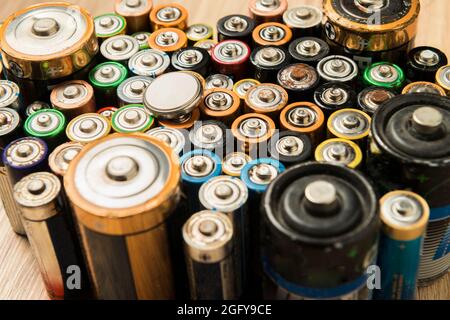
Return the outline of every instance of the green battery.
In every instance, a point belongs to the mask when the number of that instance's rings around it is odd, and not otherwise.
[[[55,109],[44,109],[36,112],[27,118],[24,125],[24,129],[25,133],[29,136],[43,139],[48,145],[50,151],[52,150],[65,141],[66,139],[65,133],[66,121],[65,117],[63,113]]]
[[[89,81],[94,88],[96,101],[101,101],[103,105],[117,105],[118,102],[116,92],[119,85],[127,78],[128,72],[126,68],[122,64],[115,62],[105,62],[98,65],[89,73]]]
[[[151,34],[150,32],[142,31],[141,31],[133,34],[131,35],[138,41],[139,45],[139,50],[143,50],[151,48],[149,46],[148,39]]]
[[[127,24],[126,20],[122,16],[112,13],[108,13],[95,17],[94,20],[95,30],[97,38],[102,42],[107,38],[109,38],[118,35],[126,34]]]
[[[151,128],[154,123],[154,118],[146,112],[144,106],[140,104],[132,104],[121,107],[113,114],[111,125],[115,132],[125,133],[146,132]]]
[[[387,62],[379,62],[374,64],[373,64],[366,68],[363,75],[363,81],[366,86],[374,86],[399,91],[403,87],[405,80],[405,76],[403,71],[400,67],[395,64]]]

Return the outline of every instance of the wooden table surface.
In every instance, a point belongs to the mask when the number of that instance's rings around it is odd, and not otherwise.
[[[48,299],[34,259],[30,250],[28,242],[24,239],[14,234],[11,229],[3,210],[0,210],[0,299]],[[419,28],[419,33],[416,39],[416,45],[428,45],[438,47],[450,57],[450,41],[448,41],[448,30],[450,30],[450,23],[447,16],[450,11],[450,0],[421,0],[422,7]],[[179,2],[189,10],[189,23],[204,22],[214,26],[216,21],[221,17],[230,14],[247,12],[247,1],[243,0],[183,0]],[[450,299],[450,274],[428,287],[419,290],[419,299]],[[79,0],[74,2],[85,7],[94,15],[113,11],[113,0]],[[43,2],[38,0],[10,0],[2,2],[0,10],[0,21],[4,20],[11,13],[28,5]],[[290,7],[300,4],[309,4],[320,5],[321,0],[289,0]],[[169,0],[153,0],[157,4],[174,2]]]

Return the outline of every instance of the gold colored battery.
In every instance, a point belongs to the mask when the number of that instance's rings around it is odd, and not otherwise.
[[[163,28],[159,29],[151,34],[148,40],[150,48],[160,50],[164,52],[169,54],[179,50],[187,46],[187,37],[185,33],[181,30],[176,28]]]
[[[163,28],[177,28],[183,30],[187,29],[188,11],[183,6],[177,3],[172,3],[167,5],[159,5],[154,7],[150,13],[150,21],[153,32]]]
[[[232,134],[239,143],[238,148],[243,152],[250,155],[253,158],[257,158],[258,156],[260,146],[271,138],[275,132],[276,128],[274,121],[269,117],[265,115],[256,113],[248,113],[238,117],[231,125]]]
[[[226,175],[234,177],[240,177],[242,169],[244,168],[246,164],[252,161],[252,158],[248,155],[242,152],[234,152],[226,155],[223,160],[222,167],[223,174]]]
[[[214,47],[218,42],[216,40],[212,39],[204,39],[206,40],[201,40],[197,42],[192,46],[197,47],[203,48],[208,51],[208,52],[211,56],[211,53]]]
[[[191,25],[186,29],[186,33],[188,40],[189,45],[193,45],[198,42],[200,41],[209,40],[213,39],[214,36],[213,29],[210,25],[199,23],[201,24],[195,24]]]
[[[287,0],[250,0],[248,8],[251,17],[255,20],[255,24],[258,25],[262,23],[269,22],[281,22],[283,14],[288,8],[288,4]]]
[[[57,2],[53,3],[43,3],[31,6],[17,12],[7,18],[4,23],[0,36],[0,45],[3,55],[3,62],[7,70],[20,79],[44,80],[54,80],[69,76],[89,65],[97,53],[99,48],[94,28],[94,23],[90,14],[84,8],[65,2]]]
[[[132,34],[141,31],[146,31],[150,29],[150,24],[149,15],[153,6],[152,0],[116,0],[114,9],[116,14],[120,15],[126,19],[127,23],[127,30],[129,34]]]
[[[82,143],[72,142],[68,142],[63,144],[62,144],[55,149],[49,156],[49,166],[53,174],[57,176],[62,179],[67,171],[69,166],[71,162],[81,151],[83,147]]]
[[[292,38],[292,32],[290,28],[285,25],[281,23],[273,22],[268,22],[260,25],[255,28],[252,33],[252,37],[254,42],[257,46],[287,46],[290,42]]]
[[[202,118],[220,121],[229,126],[240,114],[240,100],[236,93],[228,89],[220,88],[213,89],[205,90],[201,103],[199,107],[202,115]]]
[[[181,173],[180,166],[170,147],[156,138],[141,134],[114,134],[86,146],[72,162],[64,178],[66,192],[73,206],[85,251],[97,298],[102,299],[172,299],[175,297],[167,221],[177,205],[180,195],[179,185]]]
[[[278,123],[279,119],[279,115],[282,109],[287,106],[288,100],[288,94],[285,89],[278,85],[270,83],[263,83],[250,88],[247,92],[245,99],[245,113],[254,113],[263,114],[270,117],[274,122]]]
[[[402,95],[403,94],[424,93],[435,94],[443,96],[447,96],[443,88],[436,84],[429,82],[421,81],[417,81],[419,82],[413,82],[404,87],[402,91]]]
[[[93,87],[85,81],[81,80],[73,80],[61,84],[53,89],[50,96],[50,100],[53,107],[63,113],[68,121],[69,121],[78,116],[87,113],[92,113],[96,112],[96,106]]]
[[[87,144],[102,138],[108,135],[111,131],[111,122],[105,117],[99,114],[95,113],[87,113],[79,116],[70,121],[66,128],[66,135],[70,141],[77,142],[83,144]]]
[[[158,120],[159,125],[165,127],[181,130],[181,129],[188,130],[194,127],[195,122],[199,120],[200,120],[200,112],[198,108],[195,108],[187,117],[184,117],[182,121],[178,120]]]
[[[370,132],[371,119],[369,115],[362,111],[356,109],[346,108],[337,111],[331,114],[327,122],[328,136],[330,138],[338,138],[350,140],[358,144],[362,150],[366,149],[367,140]]]
[[[319,162],[324,162],[342,165],[352,169],[359,169],[362,163],[363,159],[363,154],[360,147],[355,143],[349,140],[336,138],[326,140],[317,146],[315,153],[315,160]]]
[[[436,84],[438,84],[445,92],[448,97],[450,97],[450,65],[448,65],[440,68],[436,74]]]
[[[247,79],[243,79],[235,83],[233,87],[233,92],[235,92],[244,103],[245,101],[245,97],[249,89],[253,87],[254,86],[261,84],[258,80],[249,78]]]
[[[314,147],[321,143],[325,135],[324,130],[325,117],[323,111],[315,104],[308,102],[298,102],[287,105],[280,113],[280,127],[283,129],[306,134],[309,136]]]

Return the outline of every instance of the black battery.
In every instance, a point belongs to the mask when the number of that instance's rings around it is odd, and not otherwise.
[[[435,82],[436,76],[436,72],[443,66],[447,65],[448,61],[447,57],[444,52],[443,52],[437,48],[425,46],[422,46],[411,49],[408,53],[406,67],[406,78],[413,82],[418,81],[422,81]]]
[[[288,52],[285,48],[277,46],[260,46],[252,51],[250,58],[251,63],[253,71],[253,78],[261,82],[262,83],[267,82],[271,82],[275,84],[279,70],[286,66],[290,63],[290,56]]]
[[[325,115],[328,116],[335,111],[350,106],[354,106],[356,102],[356,93],[354,89],[350,86],[344,83],[338,82],[328,82],[323,84],[316,89],[314,93],[314,103],[321,108]]]
[[[371,116],[375,113],[378,108],[384,103],[396,96],[396,93],[386,88],[372,86],[365,89],[360,92],[357,97],[357,107]]]
[[[207,50],[202,48],[196,47],[187,47],[177,51],[172,55],[171,62],[172,68],[178,71],[191,71],[196,72],[205,77],[209,75],[211,66],[211,60],[210,55]]]
[[[319,75],[315,69],[309,65],[301,63],[297,63],[295,64],[291,64],[282,68],[278,73],[277,78],[277,83],[285,89],[289,93],[289,102],[304,101],[309,101],[313,97],[315,89],[317,88],[320,82],[320,78]]]
[[[279,161],[286,167],[288,167],[308,161],[312,158],[313,149],[311,140],[308,135],[297,132],[289,131],[282,131],[274,134],[269,142],[269,153],[270,157]]]
[[[253,19],[244,15],[234,14],[232,15],[228,15],[218,20],[217,25],[218,40],[223,41],[229,39],[235,39],[243,41],[247,43],[251,43],[252,39],[252,32],[255,26],[255,23]]]
[[[321,39],[314,37],[303,37],[295,40],[289,45],[289,53],[293,61],[300,63],[304,63],[308,64],[312,66],[316,66],[318,62],[330,54],[330,47],[326,42]]]

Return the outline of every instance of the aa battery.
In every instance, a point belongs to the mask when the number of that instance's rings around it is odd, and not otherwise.
[[[447,95],[448,96],[450,96],[450,65],[446,65],[448,66],[441,67],[436,74],[436,83],[442,88],[443,88]]]
[[[241,100],[241,101],[245,101],[245,97],[249,89],[255,86],[260,84],[259,80],[247,78],[249,79],[243,79],[237,82],[233,85],[233,92],[237,94]]]
[[[315,153],[315,161],[321,162],[344,166],[353,169],[360,169],[363,164],[363,153],[361,149],[357,144],[350,140],[338,138],[326,140],[317,146]]]
[[[114,113],[111,121],[111,125],[112,129],[116,132],[123,133],[135,133],[139,132],[143,133],[149,130],[153,126],[154,122],[154,118],[149,114],[145,111],[144,105],[140,104],[129,104],[131,105],[126,105],[120,108]]]
[[[247,16],[243,15],[234,14],[225,16],[218,20],[216,27],[218,35],[218,40],[221,41],[232,39],[239,40],[248,43],[252,40],[252,32],[255,26],[255,23],[253,19]]]
[[[143,76],[156,78],[158,76],[166,72],[166,71],[170,66],[170,59],[169,55],[164,52],[160,50],[152,49],[146,49],[139,52],[132,56],[128,63],[128,67],[131,73],[137,76]]]
[[[240,272],[235,268],[237,256],[234,253],[234,232],[232,221],[225,214],[218,212],[205,210],[197,213],[190,217],[183,227],[183,235],[190,288],[191,299],[196,300],[234,300],[239,298],[239,294],[236,287],[236,279]]]
[[[2,158],[0,161],[0,190],[1,198],[6,215],[14,232],[21,235],[25,235],[25,231],[23,225],[19,209],[13,197],[13,191],[11,183],[10,184]],[[5,147],[15,140],[22,136],[22,129],[20,116],[14,109],[6,108],[0,108],[0,152],[3,154]]]
[[[221,159],[211,151],[198,149],[184,154],[180,159],[182,184],[182,189],[184,196],[186,214],[189,215],[199,211],[200,209],[199,197],[198,197],[200,188],[202,184],[208,181],[212,178],[220,175],[222,170]]]
[[[98,110],[97,113],[102,116],[108,119],[109,122],[111,122],[113,114],[118,110],[118,108],[111,106],[107,106],[109,107],[105,107]]]
[[[196,47],[202,48],[208,51],[208,52],[211,56],[212,51],[214,47],[218,42],[216,40],[212,39],[204,39],[206,40],[201,40],[195,43],[193,46]]]
[[[250,16],[254,19],[256,26],[266,22],[282,22],[283,13],[287,10],[288,4],[286,0],[250,0],[249,3],[249,10]]]
[[[328,137],[333,138],[347,139],[356,143],[360,146],[362,150],[366,150],[367,141],[370,131],[371,117],[362,111],[355,109],[346,108],[337,111],[330,115],[327,123]]]
[[[368,171],[377,185],[380,191],[385,193],[394,190],[401,190],[408,189],[422,196],[428,203],[431,209],[429,228],[425,239],[419,275],[419,279],[422,283],[430,281],[446,273],[450,264],[450,257],[448,249],[449,212],[449,200],[450,184],[448,167],[449,145],[450,134],[447,129],[450,125],[450,104],[447,98],[428,94],[414,94],[397,96],[388,101],[374,115],[371,128],[372,138],[368,166]]]
[[[0,108],[9,108],[15,110],[23,115],[25,114],[22,97],[19,86],[15,83],[11,81],[5,80],[0,80]]]
[[[281,162],[286,168],[309,160],[312,158],[313,148],[311,140],[307,135],[291,131],[282,131],[274,134],[269,142],[269,156]]]
[[[85,146],[81,152],[72,162],[64,178],[65,189],[74,209],[84,249],[97,298],[103,299],[173,299],[175,295],[166,221],[171,215],[179,200],[180,167],[170,148],[158,139],[140,134],[115,134]]]
[[[270,83],[263,83],[253,87],[249,89],[245,97],[245,109],[244,107],[246,113],[256,113],[265,115],[269,117],[278,123],[280,111],[287,105],[288,101],[288,94],[284,88],[278,85]]]
[[[289,54],[295,62],[308,64],[314,67],[324,58],[329,55],[330,49],[327,43],[320,38],[312,37],[303,37],[295,40],[290,43],[289,48]]]
[[[46,102],[40,101],[34,101],[26,107],[25,112],[25,116],[28,117],[32,115],[34,113],[41,110],[46,109],[51,109],[52,107],[51,105]]]
[[[171,64],[174,70],[179,71],[192,71],[197,73],[205,77],[209,75],[210,67],[210,55],[206,49],[195,47],[186,47],[188,48],[181,49],[173,54],[171,60]]]
[[[355,62],[351,59],[344,56],[336,55],[326,57],[319,61],[317,65],[317,71],[319,75],[324,82],[342,82],[350,85],[354,85],[358,75],[358,67]]]
[[[290,28],[285,25],[281,23],[273,22],[268,22],[256,26],[252,33],[253,42],[255,46],[280,46],[287,47],[292,39],[292,32]]]
[[[187,37],[185,33],[181,30],[176,28],[162,28],[152,33],[149,39],[149,48],[156,49],[162,51],[170,55],[174,52],[179,50],[187,46]]]
[[[348,85],[344,83],[338,82],[328,82],[321,85],[315,90],[314,95],[314,100],[315,104],[321,108],[327,118],[333,112],[346,107],[350,106],[354,106],[356,103],[356,93],[354,89]]]
[[[270,185],[263,196],[262,207],[264,230],[262,244],[263,248],[262,263],[269,285],[264,288],[264,299],[371,299],[367,284],[367,268],[375,263],[377,250],[379,229],[378,204],[375,192],[366,177],[354,170],[339,166],[312,162],[293,167],[282,174]]]
[[[124,17],[117,14],[112,13],[108,13],[94,17],[95,32],[97,37],[101,43],[108,38],[118,35],[122,35],[126,34],[127,30],[127,23]]]
[[[232,78],[224,74],[212,74],[205,79],[206,83],[204,87],[205,90],[212,89],[216,89],[220,88],[232,90],[234,85],[234,82]]]
[[[281,47],[271,46],[261,46],[253,50],[250,57],[250,61],[252,66],[253,77],[260,82],[276,82],[278,71],[290,63],[290,57],[286,49]]]
[[[95,95],[96,101],[100,102],[107,105],[117,105],[117,99],[116,94],[118,86],[126,79],[128,72],[126,68],[119,63],[115,62],[106,62],[96,66],[89,74],[89,82],[93,87],[95,91]]]
[[[283,17],[283,21],[288,27],[292,29],[295,38],[302,37],[308,36],[315,37],[320,37],[322,34],[322,28],[323,14],[321,9],[313,6],[301,5],[290,9],[284,12]]]
[[[229,75],[236,81],[243,79],[247,75],[249,58],[251,53],[250,47],[244,42],[237,40],[226,40],[218,43],[213,49],[211,55],[212,60],[215,71],[221,74]]]
[[[173,151],[177,155],[182,156],[186,152],[190,152],[190,147],[187,143],[186,135],[185,134],[186,132],[172,128],[166,127],[158,127],[149,130],[145,133],[148,135],[154,137],[166,143]]]
[[[100,51],[104,59],[108,61],[118,62],[126,66],[128,65],[128,60],[135,54],[140,50],[140,46],[138,42],[134,37],[126,35],[117,35],[107,39],[101,44]]]
[[[48,172],[36,172],[21,179],[14,187],[14,198],[20,206],[27,235],[29,240],[48,294],[51,299],[77,299],[90,297],[90,284],[81,249],[75,229],[71,213],[58,177]],[[70,279],[74,270],[79,274],[79,281],[74,288]]]
[[[374,298],[380,300],[415,300],[417,279],[419,267],[419,263],[423,241],[429,217],[430,211],[428,205],[424,199],[417,194],[407,191],[393,191],[382,197],[380,201],[380,216],[382,223],[379,247],[378,262],[378,266],[381,272],[380,276],[381,280],[381,290],[374,290]]]
[[[300,102],[291,104],[284,108],[280,114],[280,126],[282,129],[307,134],[310,138],[313,145],[315,148],[323,139],[324,135],[324,129],[325,117],[323,111],[315,104],[307,102]]]
[[[436,73],[443,66],[447,65],[448,61],[447,57],[444,52],[436,48],[423,46],[411,49],[408,53],[408,56],[405,70],[407,79],[414,82],[417,81],[421,81],[434,82]]]
[[[150,26],[150,22],[149,18],[150,12],[153,6],[153,0],[116,0],[114,8],[115,13],[125,18],[127,23],[127,32],[130,34],[140,31],[149,30]]]
[[[192,128],[189,133],[189,139],[194,149],[199,149],[208,150],[214,152],[221,160],[223,157],[226,149],[227,143],[227,131],[228,129],[226,125],[219,121],[213,120],[207,120],[203,121],[197,121]]]
[[[200,41],[212,39],[214,35],[213,30],[213,28],[209,25],[201,23],[197,23],[197,24],[190,25],[186,30],[186,35],[188,39],[188,42],[191,46]]]
[[[152,10],[150,14],[150,21],[153,32],[159,30],[163,28],[175,28],[183,30],[187,28],[188,11],[181,5],[177,3],[173,3],[166,5],[161,5],[155,6]]]
[[[222,170],[224,175],[226,175],[234,177],[240,177],[242,169],[244,168],[246,164],[252,161],[251,157],[248,155],[242,152],[233,152],[228,154],[223,158],[222,165]]]
[[[61,179],[63,178],[68,169],[69,165],[74,158],[79,154],[83,147],[83,145],[77,142],[66,142],[57,147],[49,156],[48,162],[50,169],[53,174],[57,176]]]
[[[283,68],[278,72],[277,79],[277,83],[283,87],[289,94],[290,101],[305,101],[309,100],[313,97],[314,91],[317,87],[319,85],[320,79],[318,74],[314,68],[306,64],[292,64],[287,66]]]
[[[87,144],[91,142],[95,141],[106,136],[110,133],[111,129],[111,124],[108,118],[96,113],[88,113],[79,116],[75,118],[67,125],[66,130],[66,135],[70,141],[77,142],[83,144]]]
[[[388,89],[379,87],[368,87],[360,92],[357,97],[357,107],[367,114],[371,116],[378,110],[383,103],[385,103],[391,99],[396,96],[396,93]],[[347,104],[350,105],[355,105],[353,104]]]
[[[442,96],[446,96],[446,94],[444,90],[436,84],[429,82],[421,81],[417,81],[419,82],[413,82],[405,86],[402,91],[402,94],[410,94],[419,93],[434,94]]]
[[[146,89],[154,79],[150,77],[140,76],[135,76],[127,79],[122,82],[117,89],[117,97],[119,101],[119,107],[122,107],[126,105],[133,104],[143,104],[144,98],[144,94]]]
[[[213,120],[220,121],[226,125],[231,127],[232,122],[241,114],[240,107],[241,102],[237,94],[232,91],[228,89],[210,89],[205,91],[203,97],[202,102],[200,105],[200,110],[204,118]]]
[[[420,6],[419,0],[410,0],[401,2],[391,1],[376,1],[378,2],[359,0],[355,1],[333,0],[325,0],[323,4],[323,9],[326,20],[324,24],[324,29],[327,40],[335,53],[347,55],[357,62],[361,70],[373,63],[381,61],[390,61],[394,63],[404,63],[408,48],[416,36]]]
[[[45,109],[37,112],[27,118],[24,124],[24,131],[28,136],[40,138],[45,140],[50,152],[55,148],[62,143],[66,141],[65,129],[67,124],[66,119],[63,113],[55,109]]]
[[[150,48],[148,40],[151,34],[150,32],[142,31],[134,33],[133,32],[132,37],[138,42],[139,46],[139,50],[145,50]]]
[[[96,110],[96,105],[93,87],[88,83],[82,80],[75,80],[63,83],[54,88],[50,96],[50,100],[53,107],[54,108],[62,112],[68,121],[84,113],[95,112]]]
[[[363,81],[366,86],[374,86],[381,87],[396,91],[400,91],[403,87],[405,80],[405,76],[403,70],[398,66],[394,64],[386,62],[380,62],[371,65],[365,69],[363,76]]]

